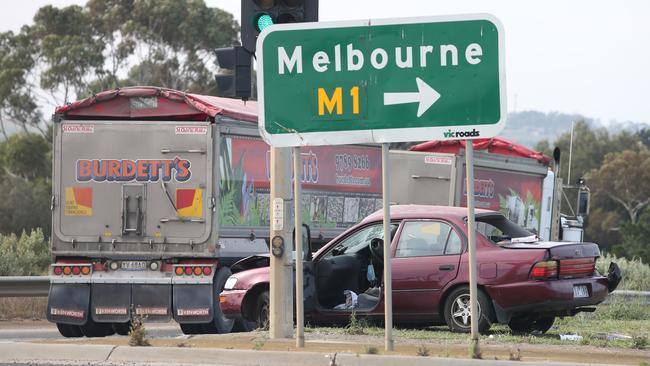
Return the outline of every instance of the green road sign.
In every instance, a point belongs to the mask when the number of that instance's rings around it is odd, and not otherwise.
[[[322,145],[479,138],[495,136],[503,129],[506,117],[503,30],[499,21],[490,14],[456,16],[273,25],[262,32],[257,43],[258,66],[257,70],[260,132],[269,144],[276,146]]]

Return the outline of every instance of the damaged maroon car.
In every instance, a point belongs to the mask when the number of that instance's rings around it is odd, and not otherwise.
[[[498,212],[477,209],[477,256],[479,297],[479,331],[486,332],[493,323],[507,324],[515,332],[546,332],[557,317],[572,316],[580,312],[592,312],[621,281],[620,269],[612,262],[607,275],[600,274],[596,268],[596,260],[601,255],[597,244],[582,242],[542,242],[532,233],[511,222]],[[466,208],[434,206],[400,205],[391,207],[391,254],[394,322],[398,324],[446,324],[454,332],[470,332]],[[304,265],[304,304],[306,320],[312,324],[347,323],[353,310],[359,316],[382,320],[384,311],[383,292],[383,236],[382,215],[381,210],[371,215],[327,244],[307,259]],[[255,256],[244,259],[232,267],[234,273],[228,280],[220,296],[221,308],[227,317],[252,321],[262,326],[268,321],[269,299],[269,257]]]

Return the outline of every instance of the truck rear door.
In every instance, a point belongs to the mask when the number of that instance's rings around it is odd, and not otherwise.
[[[62,242],[81,243],[90,251],[117,250],[127,252],[148,252],[143,246],[158,244],[193,244],[205,242],[209,238],[211,225],[212,189],[212,140],[211,125],[207,122],[115,121],[64,121],[59,124],[55,140],[54,213],[54,232]],[[102,243],[111,243],[112,247],[103,247]]]

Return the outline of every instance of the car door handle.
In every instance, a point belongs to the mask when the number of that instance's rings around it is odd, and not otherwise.
[[[451,271],[455,269],[455,266],[453,265],[441,265],[440,267],[439,265],[439,270],[444,271]]]

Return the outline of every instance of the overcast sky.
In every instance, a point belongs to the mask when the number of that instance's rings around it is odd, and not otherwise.
[[[650,123],[650,28],[648,18],[650,14],[650,0],[538,0],[534,1],[450,0],[320,0],[320,20],[327,21],[488,12],[499,18],[504,25],[506,37],[506,63],[508,106],[509,111],[535,110],[582,114],[607,122],[611,120],[645,122]],[[30,23],[37,9],[47,3],[61,7],[71,4],[84,4],[86,0],[27,0],[3,3],[5,10],[0,13],[0,30],[19,30],[21,25]],[[240,19],[240,0],[206,0],[207,5],[224,8]]]

